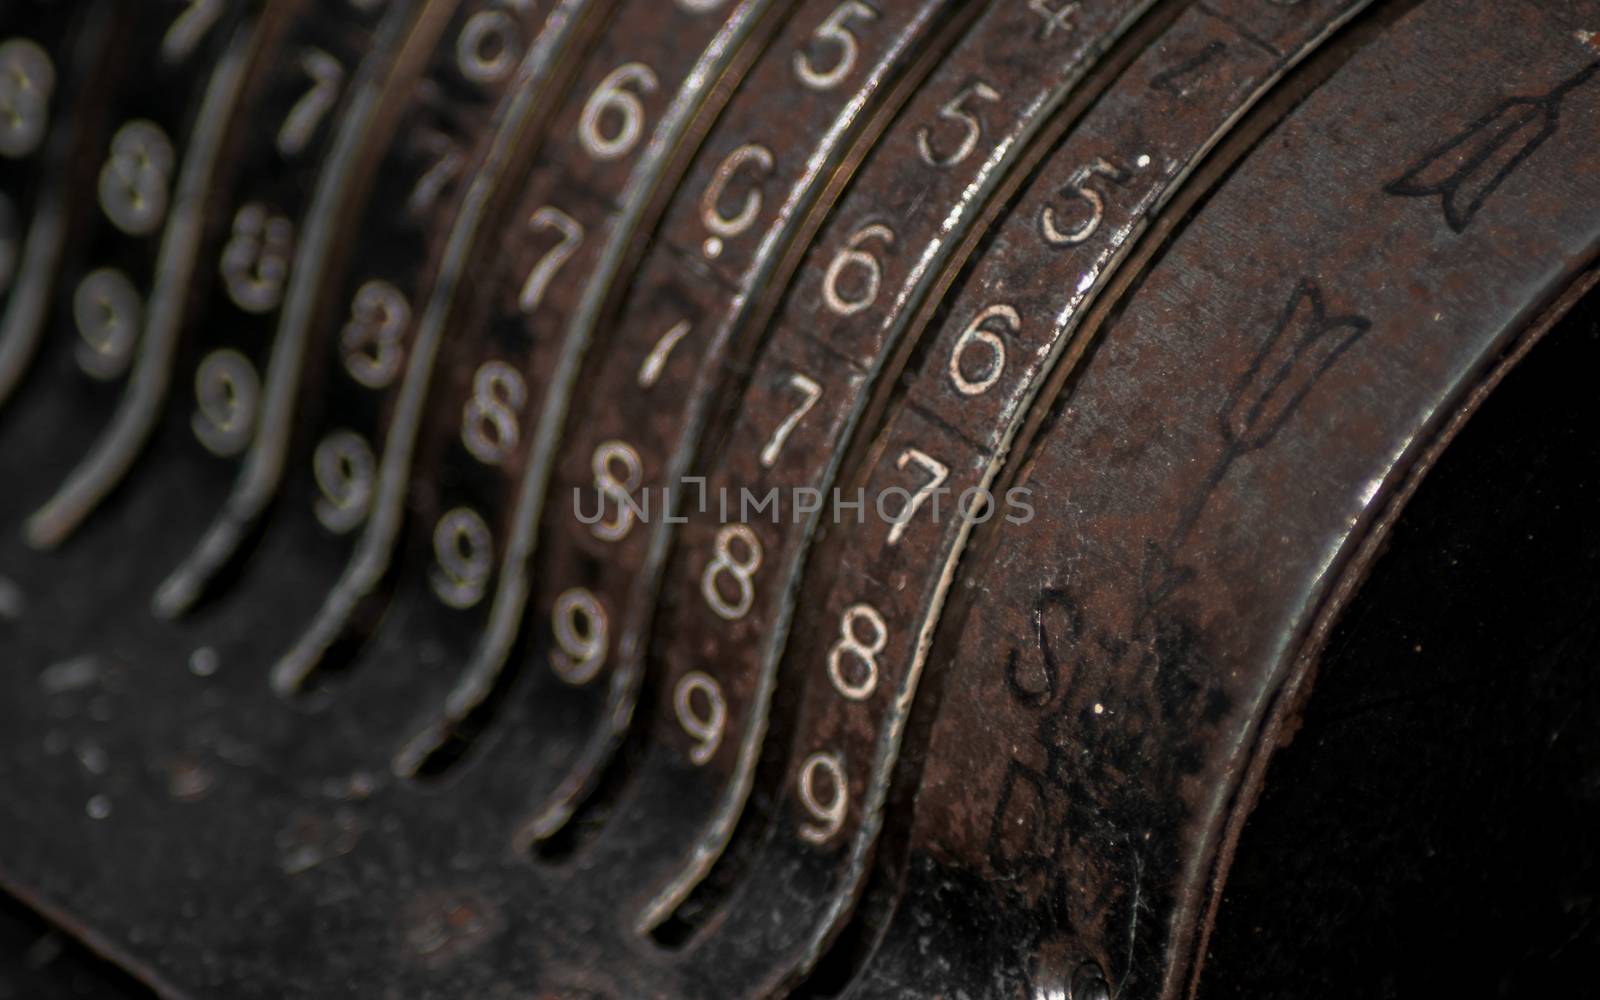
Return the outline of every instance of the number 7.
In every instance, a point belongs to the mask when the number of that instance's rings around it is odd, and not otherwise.
[[[930,474],[931,478],[914,493],[888,534],[888,545],[898,544],[917,512],[931,494],[945,482],[950,472],[950,468],[918,449],[912,448],[902,453],[897,462],[897,468],[903,470],[911,463],[917,464]]]
[[[776,462],[789,436],[804,417],[815,405],[822,396],[822,389],[818,383],[803,374],[795,373],[789,379],[788,386],[799,390],[804,396],[802,403],[780,424],[762,451],[760,457],[762,467],[770,469]]]
[[[313,82],[312,86],[292,107],[277,136],[277,149],[286,157],[296,156],[305,150],[320,123],[335,103],[344,78],[344,68],[334,57],[319,49],[307,49],[301,55],[301,66]]]

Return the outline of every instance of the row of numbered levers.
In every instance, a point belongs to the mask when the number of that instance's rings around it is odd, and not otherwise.
[[[935,629],[984,533],[1036,510],[1005,486],[1034,414],[1147,230],[1186,195],[1195,168],[1286,70],[1366,2],[1215,0],[376,0],[14,0],[0,9],[0,617],[37,669],[78,656],[152,642],[150,697],[193,698],[208,685],[295,719],[316,751],[294,760],[333,774],[366,768],[400,799],[425,785],[499,832],[483,852],[519,851],[529,883],[666,960],[714,970],[730,996],[787,987],[825,955],[866,881]]]

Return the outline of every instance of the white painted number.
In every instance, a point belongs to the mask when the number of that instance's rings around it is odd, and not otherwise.
[[[1040,40],[1047,40],[1058,30],[1071,34],[1074,27],[1072,19],[1080,7],[1080,3],[1075,0],[1028,0],[1029,9],[1041,17],[1044,21],[1039,36]]]
[[[869,604],[861,603],[848,608],[842,617],[839,638],[828,653],[828,674],[838,692],[849,701],[861,701],[871,696],[877,688],[880,670],[876,656],[886,648],[888,640],[887,624],[881,613]]]
[[[691,671],[681,678],[674,690],[674,709],[680,725],[696,743],[690,751],[690,759],[695,766],[703,766],[713,758],[723,738],[726,720],[726,703],[719,685],[711,676],[699,671]]]
[[[960,393],[967,396],[976,396],[985,393],[997,383],[1004,372],[1007,359],[1007,350],[1004,342],[998,334],[985,327],[990,321],[999,320],[1014,334],[1020,330],[1021,318],[1014,308],[1005,304],[995,304],[981,311],[968,325],[953,347],[948,369],[953,383]],[[975,362],[969,364],[969,356],[973,351],[984,352]]]
[[[898,543],[921,507],[932,493],[940,487],[949,476],[949,468],[919,449],[911,448],[902,453],[896,464],[898,469],[905,470],[908,464],[916,464],[929,474],[929,480],[916,490],[889,532],[888,543],[893,546]]]
[[[642,135],[646,112],[639,94],[627,88],[630,84],[645,95],[659,90],[659,78],[649,66],[638,62],[630,62],[617,67],[602,80],[584,106],[579,125],[579,135],[584,148],[593,158],[604,161],[618,159],[632,151]],[[615,127],[607,132],[608,122]]]
[[[162,41],[162,56],[168,64],[176,65],[186,60],[220,19],[225,9],[225,0],[187,0],[187,6],[170,25]]]
[[[880,223],[870,223],[857,230],[831,261],[824,276],[823,289],[824,301],[830,310],[842,317],[852,316],[871,308],[881,291],[882,277],[882,265],[873,255],[862,248],[868,241],[879,240],[888,248],[893,248],[896,242],[895,233],[887,226]],[[849,294],[840,286],[845,273],[859,270],[862,276],[859,288],[854,294]]]
[[[318,445],[313,457],[313,473],[321,494],[314,503],[314,513],[320,523],[335,535],[349,534],[367,518],[373,493],[376,469],[375,458],[369,445],[360,435],[348,430],[339,430],[331,434]]]
[[[407,211],[414,215],[420,215],[430,210],[437,202],[442,193],[460,174],[465,164],[465,159],[453,141],[448,137],[434,130],[424,130],[417,137],[417,143],[431,159],[431,165],[419,178],[407,200]]]
[[[464,407],[462,437],[465,447],[478,460],[488,465],[501,465],[518,444],[520,439],[519,413],[527,402],[527,386],[521,374],[504,361],[493,360],[482,365],[474,376],[472,396]]]
[[[456,51],[458,67],[467,80],[480,85],[490,85],[503,81],[516,65],[521,42],[518,26],[511,16],[503,10],[489,9],[474,14],[463,27],[457,39]]]
[[[615,542],[624,539],[630,533],[636,516],[632,504],[632,493],[642,485],[644,473],[641,458],[633,447],[622,441],[610,440],[599,445],[592,456],[591,465],[596,488],[602,504],[608,501],[617,504],[617,513],[614,519],[597,521],[591,528],[593,534],[602,541]],[[623,470],[619,479],[613,470],[619,464]]]
[[[719,165],[702,196],[701,213],[702,224],[712,235],[705,241],[704,250],[708,257],[715,258],[721,254],[724,240],[739,236],[753,226],[762,210],[763,198],[759,186],[747,191],[738,211],[732,215],[726,214],[720,206],[730,181],[743,166],[751,165],[763,176],[769,175],[775,167],[775,158],[770,150],[758,144],[746,144],[735,149]]]
[[[251,202],[240,208],[235,218],[231,237],[222,252],[219,268],[230,297],[239,308],[253,314],[264,314],[273,310],[281,303],[284,286],[288,276],[294,231],[293,224],[285,216],[272,214],[267,207],[257,202]]]
[[[192,429],[203,446],[223,458],[237,455],[249,444],[254,429],[260,390],[259,379],[253,366],[241,353],[228,349],[220,349],[207,356],[197,368],[195,379],[197,408],[191,420]]]
[[[805,416],[816,404],[823,394],[820,385],[806,375],[795,373],[790,376],[787,385],[801,393],[802,401],[778,426],[760,454],[760,460],[763,467],[770,468],[775,464],[788,438]]]
[[[0,157],[19,159],[30,155],[39,148],[47,132],[49,123],[49,103],[56,84],[55,66],[46,51],[31,40],[17,38],[0,42]]]
[[[429,578],[435,593],[446,605],[461,610],[470,609],[482,600],[492,568],[492,534],[480,515],[469,508],[462,507],[448,511],[437,524],[433,536],[436,564]]]
[[[801,802],[817,822],[801,824],[799,832],[804,841],[817,845],[825,844],[842,828],[848,805],[848,785],[842,762],[836,754],[815,751],[805,760],[799,776],[798,789]],[[826,781],[826,797],[819,792],[819,775]]]
[[[608,650],[608,631],[607,616],[595,596],[586,589],[576,588],[565,591],[557,600],[552,617],[552,626],[558,649],[551,662],[552,668],[564,682],[576,686],[586,685],[595,678],[604,664]]]
[[[736,621],[747,615],[754,602],[753,574],[760,569],[763,559],[762,547],[754,532],[744,525],[728,525],[719,532],[715,543],[713,560],[709,562],[702,577],[701,586],[703,596],[713,611],[725,620]],[[731,580],[735,595],[732,601],[725,597],[719,581],[724,578]],[[742,552],[735,552],[736,545]]]
[[[361,286],[353,299],[350,317],[340,333],[340,348],[346,370],[353,379],[367,388],[378,390],[389,386],[399,374],[404,354],[404,340],[411,321],[410,305],[404,295],[390,283],[382,280],[370,280]]]
[[[797,52],[793,58],[794,70],[801,83],[812,90],[823,91],[830,90],[842,82],[853,70],[859,57],[859,43],[847,24],[853,18],[869,21],[878,19],[878,12],[860,0],[844,0],[824,21],[814,33],[813,39],[837,50],[838,54],[832,65],[824,69],[818,69],[807,51]]]
[[[164,220],[168,206],[171,175],[175,165],[175,152],[166,134],[154,123],[144,120],[133,120],[122,126],[111,141],[109,158],[99,174],[98,192],[102,209],[117,228],[132,236],[146,236],[156,231]]]
[[[76,361],[85,373],[98,380],[113,380],[123,375],[130,364],[142,321],[142,304],[140,295],[125,274],[113,269],[99,269],[85,276],[74,292],[73,311],[76,326],[82,341],[76,348]]]
[[[692,329],[689,320],[683,320],[671,327],[659,340],[640,367],[636,380],[639,387],[647,389],[652,388],[660,379],[670,354],[677,345]]]
[[[1090,212],[1088,219],[1075,228],[1064,231],[1060,229],[1053,206],[1047,205],[1041,210],[1040,219],[1041,231],[1046,242],[1056,247],[1075,246],[1083,243],[1091,238],[1103,222],[1106,206],[1104,196],[1088,183],[1097,175],[1120,184],[1125,178],[1124,172],[1104,159],[1098,159],[1094,162],[1080,167],[1072,174],[1068,184],[1060,189],[1060,193],[1077,198],[1089,206]]]
[[[542,256],[527,276],[520,295],[520,307],[524,313],[530,314],[537,310],[555,276],[581,245],[585,232],[583,227],[568,214],[552,206],[542,206],[530,218],[530,228],[537,230],[554,230],[560,234],[560,241]]]
[[[306,149],[321,123],[337,101],[344,79],[345,69],[334,57],[319,49],[307,49],[301,53],[300,65],[313,84],[291,108],[277,135],[277,148],[284,157],[296,157]]]
[[[962,140],[954,151],[942,156],[933,149],[931,126],[922,126],[917,133],[917,143],[920,156],[928,165],[938,168],[948,168],[960,164],[974,152],[983,135],[983,125],[978,113],[966,106],[968,100],[994,102],[1001,99],[1000,93],[984,81],[976,81],[961,91],[940,109],[939,118],[959,123],[963,130]]]

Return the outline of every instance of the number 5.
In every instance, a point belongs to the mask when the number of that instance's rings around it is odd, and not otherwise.
[[[1047,204],[1040,213],[1041,232],[1046,242],[1056,247],[1080,245],[1092,237],[1102,223],[1106,207],[1103,195],[1088,185],[1094,175],[1103,176],[1120,185],[1126,178],[1125,172],[1103,159],[1098,159],[1093,163],[1082,166],[1075,171],[1066,186],[1060,189],[1060,193],[1076,197],[1089,205],[1091,212],[1090,218],[1077,229],[1066,232],[1059,230],[1053,208]]]
[[[940,157],[932,148],[932,128],[924,124],[917,132],[917,145],[921,157],[928,165],[938,168],[948,168],[963,162],[976,148],[983,135],[982,122],[976,114],[964,106],[969,98],[990,102],[998,101],[1001,96],[999,92],[983,81],[977,81],[960,92],[940,109],[939,118],[958,122],[964,127],[965,135],[956,150],[951,155]]]
[[[819,91],[831,90],[851,73],[859,56],[859,43],[845,23],[852,17],[875,21],[879,15],[874,9],[860,0],[846,0],[829,15],[814,33],[813,38],[834,43],[840,51],[840,57],[832,67],[824,71],[817,70],[806,51],[798,52],[794,55],[793,64],[797,76],[807,88]]]

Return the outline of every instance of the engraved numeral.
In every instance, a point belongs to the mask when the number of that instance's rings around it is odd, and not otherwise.
[[[885,649],[888,641],[888,626],[882,614],[870,604],[858,603],[847,610],[841,618],[840,636],[828,653],[828,674],[836,690],[849,701],[861,701],[867,699],[876,691],[880,672],[877,656]]]
[[[1028,0],[1028,8],[1043,20],[1039,36],[1040,41],[1047,40],[1058,31],[1071,34],[1075,26],[1072,19],[1079,9],[1080,3],[1075,0],[1055,5],[1053,0]]]
[[[654,93],[660,88],[656,72],[643,63],[629,62],[615,69],[602,80],[584,106],[579,124],[579,136],[584,149],[595,159],[605,161],[617,159],[630,153],[637,144],[643,132],[646,112],[639,94],[627,88],[630,84],[645,94]],[[605,128],[608,117],[615,126],[608,134]]]
[[[196,369],[195,384],[197,408],[191,420],[191,426],[197,438],[206,449],[221,457],[238,455],[249,443],[254,429],[260,390],[259,378],[253,366],[241,353],[228,349],[220,349],[207,356]]]
[[[632,494],[642,485],[644,473],[642,461],[636,450],[625,442],[613,440],[599,444],[592,457],[591,464],[596,489],[603,506],[608,500],[617,506],[617,513],[614,519],[597,521],[591,528],[593,534],[602,541],[615,542],[624,539],[630,533],[636,517]],[[623,470],[619,479],[613,470],[619,464]]]
[[[450,138],[434,130],[425,130],[418,135],[416,141],[421,148],[430,158],[431,165],[419,178],[407,199],[406,208],[413,216],[420,216],[433,208],[446,188],[459,177],[466,162],[464,156]]]
[[[670,354],[677,345],[691,330],[691,324],[687,319],[677,323],[664,334],[653,348],[639,369],[636,382],[641,388],[648,389],[654,387],[660,379]]]
[[[788,386],[799,391],[803,401],[778,426],[760,453],[760,461],[763,467],[770,468],[776,463],[788,438],[806,415],[822,397],[822,389],[818,383],[804,374],[792,373],[788,381]]]
[[[909,464],[916,464],[929,474],[930,479],[915,491],[891,528],[887,540],[890,545],[898,544],[922,505],[949,477],[950,468],[919,449],[911,448],[902,453],[896,463],[898,469],[905,470]]]
[[[721,688],[713,678],[701,671],[691,671],[683,676],[674,689],[674,710],[680,726],[695,742],[688,755],[695,766],[703,766],[713,758],[722,740],[725,731],[727,707]]]
[[[1089,184],[1093,177],[1100,176],[1120,184],[1126,179],[1125,172],[1102,158],[1080,167],[1072,175],[1067,185],[1060,189],[1061,194],[1077,198],[1090,207],[1090,217],[1076,228],[1065,231],[1061,231],[1053,206],[1047,205],[1040,212],[1040,225],[1044,240],[1052,246],[1063,247],[1080,245],[1090,239],[1098,230],[1103,221],[1106,207],[1104,196]]]
[[[337,101],[344,80],[345,70],[335,57],[319,49],[307,49],[301,53],[300,65],[312,82],[311,86],[291,108],[277,135],[277,148],[284,157],[294,157],[305,151],[321,123]]]
[[[708,564],[702,576],[701,587],[703,598],[717,615],[729,621],[741,620],[751,609],[755,597],[753,575],[760,569],[763,559],[762,547],[754,532],[744,525],[728,525],[719,532],[714,547],[714,557]],[[734,596],[731,601],[723,594],[722,579],[731,580]]]
[[[335,535],[348,534],[365,520],[369,511],[375,483],[376,461],[370,446],[360,435],[348,430],[339,430],[331,434],[319,444],[313,456],[313,474],[321,494],[312,505],[317,521]]]
[[[56,84],[55,67],[48,54],[36,43],[27,39],[9,39],[0,44],[0,156],[15,160],[31,155],[42,143],[49,126],[49,103]]]
[[[288,277],[294,228],[289,219],[271,213],[265,205],[253,202],[242,206],[235,217],[231,238],[222,251],[219,268],[230,298],[244,311],[255,314],[264,314],[275,309],[281,302],[284,285]]]
[[[981,311],[968,325],[953,347],[948,369],[952,382],[960,393],[967,396],[976,396],[985,393],[999,381],[1005,370],[1007,355],[1005,343],[997,333],[984,327],[992,320],[1000,320],[1013,335],[1020,330],[1021,320],[1016,310],[1009,305],[995,304]],[[985,357],[976,357],[973,352],[984,352]]]
[[[436,525],[433,535],[435,565],[429,577],[436,596],[448,606],[460,610],[470,609],[481,601],[485,594],[493,560],[493,540],[489,529],[481,516],[471,508],[461,507],[447,512]]]
[[[371,280],[362,285],[353,299],[350,317],[341,332],[340,347],[346,372],[358,383],[370,389],[379,390],[389,386],[399,374],[404,354],[404,340],[411,321],[410,305],[404,295],[390,283],[382,280]]]
[[[922,126],[917,133],[917,144],[920,156],[929,165],[938,168],[948,168],[960,164],[974,152],[983,136],[983,125],[978,113],[966,106],[968,100],[994,102],[1000,100],[1001,94],[986,82],[979,80],[965,88],[939,110],[939,118],[959,123],[963,131],[962,139],[954,151],[946,155],[938,154],[933,147],[931,126]]]
[[[803,840],[816,845],[824,844],[842,829],[848,806],[848,785],[843,765],[839,757],[834,753],[815,752],[808,757],[802,766],[798,781],[798,790],[801,802],[817,822],[800,824],[799,833]],[[819,793],[819,778],[826,779],[826,797]]]
[[[821,41],[837,51],[838,56],[828,68],[819,70],[807,51],[796,52],[793,58],[793,67],[801,83],[812,90],[825,91],[836,87],[852,72],[859,58],[860,48],[858,40],[847,25],[852,18],[867,21],[876,20],[879,16],[876,10],[860,0],[844,0],[823,22],[813,34],[813,45]]]
[[[762,193],[758,185],[747,191],[738,211],[732,215],[726,214],[720,206],[730,181],[740,169],[748,164],[763,176],[770,175],[775,166],[774,156],[768,148],[757,144],[745,144],[731,152],[718,166],[702,198],[701,222],[712,235],[705,241],[704,250],[708,257],[715,258],[721,254],[724,240],[736,237],[748,230],[757,221],[763,205]]]
[[[543,206],[534,213],[529,224],[533,230],[553,230],[560,234],[559,242],[539,259],[526,278],[519,300],[523,313],[530,314],[538,309],[554,277],[575,253],[584,239],[585,231],[582,225],[565,212],[552,206]]]
[[[225,0],[188,0],[186,8],[174,19],[163,38],[161,47],[163,59],[170,65],[182,64],[193,53],[200,43],[219,21],[225,9]]]
[[[126,275],[114,269],[99,269],[85,276],[74,292],[73,315],[81,340],[74,354],[80,368],[92,378],[109,381],[120,377],[128,370],[142,322],[142,303],[140,295]]]
[[[551,660],[552,670],[566,683],[576,686],[586,685],[596,677],[604,664],[608,650],[608,621],[604,610],[595,596],[587,589],[573,588],[558,596],[552,616],[552,627],[558,650]]]
[[[175,164],[175,151],[165,132],[152,122],[136,119],[123,125],[112,139],[109,158],[99,174],[98,190],[101,209],[117,228],[132,236],[146,236],[156,231],[164,220],[168,205],[171,174]]]
[[[520,373],[503,361],[493,360],[482,365],[475,374],[472,395],[464,408],[462,434],[463,444],[474,457],[488,465],[501,465],[518,445],[520,438],[518,415],[527,402],[527,386]]]
[[[474,14],[463,27],[457,39],[456,48],[457,64],[462,76],[471,82],[482,85],[492,85],[505,79],[516,65],[522,44],[519,28],[511,16],[503,10],[489,9]]]
[[[843,317],[855,315],[871,307],[880,295],[882,280],[882,266],[878,259],[862,248],[870,240],[880,240],[891,250],[896,244],[896,234],[886,225],[872,222],[857,230],[831,261],[824,277],[823,286],[824,302],[831,311]],[[844,276],[851,272],[861,272],[863,276],[859,290],[850,295],[842,286]]]

